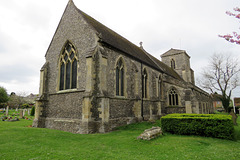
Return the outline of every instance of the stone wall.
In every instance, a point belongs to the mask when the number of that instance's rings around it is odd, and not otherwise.
[[[118,126],[138,122],[144,120],[152,120],[160,118],[162,114],[191,112],[202,113],[209,113],[210,110],[207,105],[209,101],[208,96],[200,90],[195,88],[184,81],[176,79],[145,64],[138,61],[137,58],[133,58],[123,52],[118,50],[113,47],[101,42],[96,33],[81,16],[76,9],[74,5],[68,5],[65,11],[49,47],[46,54],[46,64],[43,68],[41,75],[40,98],[37,106],[38,114],[34,121],[34,126],[62,130],[77,133],[84,133],[107,132]],[[64,46],[68,41],[72,43],[76,49],[78,61],[77,72],[77,88],[59,91],[59,58]],[[119,59],[122,59],[124,67],[124,96],[116,96],[116,64]],[[175,88],[178,94],[179,100],[179,106],[169,107],[168,95],[171,88]],[[144,69],[147,71],[147,97],[142,99],[142,73]],[[158,77],[162,77],[161,95],[159,96],[158,85]],[[177,68],[180,64],[178,61]],[[73,3],[69,0],[69,4]]]
[[[86,78],[85,80],[86,74],[86,55],[88,55],[97,44],[97,38],[94,31],[91,28],[85,21],[77,11],[73,5],[69,5],[66,9],[60,21],[57,29],[51,42],[46,54],[46,62],[49,62],[48,86],[48,90],[49,94],[55,94],[59,89],[59,61],[60,55],[66,42],[69,41],[75,46],[77,52],[78,60],[78,75],[77,79],[78,83],[77,90],[84,90],[86,85]]]

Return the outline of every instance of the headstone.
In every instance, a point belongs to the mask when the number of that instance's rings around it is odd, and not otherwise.
[[[23,116],[25,116],[25,114],[26,110],[24,108],[23,110]]]
[[[159,136],[162,135],[162,131],[160,127],[153,127],[149,129],[146,129],[141,135],[137,137],[137,139],[150,140]]]
[[[20,110],[19,114],[19,118],[23,118],[23,110]]]
[[[28,114],[30,117],[30,113],[31,109],[28,109]]]
[[[18,112],[18,108],[16,108],[16,112]]]
[[[233,110],[231,110],[230,115],[232,116],[232,120],[234,125],[237,125],[237,118],[238,118],[236,114],[236,113],[233,112]]]
[[[6,116],[8,116],[9,108],[9,106],[7,106],[6,111]]]

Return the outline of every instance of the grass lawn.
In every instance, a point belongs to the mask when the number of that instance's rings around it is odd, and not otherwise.
[[[235,141],[212,138],[193,136],[185,136],[166,134],[156,139],[149,141],[138,140],[136,139],[144,130],[153,126],[153,124],[146,122],[121,127],[117,130],[110,133],[102,134],[93,134],[83,135],[48,129],[26,127],[32,124],[31,120],[20,119],[22,120],[15,122],[10,122],[0,121],[0,159],[8,159],[6,160],[21,159],[25,160],[29,159],[33,160],[58,159],[94,159],[98,160],[101,159],[119,159],[123,160],[132,159],[140,160],[141,159],[145,160],[158,159],[167,160],[171,159],[175,160],[179,159],[186,160],[193,159],[195,160],[200,159],[223,160],[240,159],[240,125],[235,127],[235,132],[236,139]],[[240,124],[240,117],[237,122]]]

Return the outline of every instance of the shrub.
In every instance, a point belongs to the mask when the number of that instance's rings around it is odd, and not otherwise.
[[[34,116],[35,114],[35,106],[33,106],[30,113],[30,116]]]
[[[29,108],[29,104],[25,103],[26,104],[22,104],[21,107],[22,108]]]
[[[168,132],[175,134],[188,135],[198,135],[203,136],[220,138],[227,139],[233,139],[234,131],[233,123],[230,115],[208,114],[170,114],[161,118],[161,126],[163,130],[163,131]]]

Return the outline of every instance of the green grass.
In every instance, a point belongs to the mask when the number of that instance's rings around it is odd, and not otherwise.
[[[104,134],[93,134],[83,135],[48,129],[26,127],[32,124],[32,121],[21,119],[20,121],[14,122],[6,122],[0,121],[0,159],[5,159],[9,160],[16,159],[23,160],[30,159],[34,160],[57,159],[90,159],[92,160],[107,159],[111,160],[116,159],[126,160],[130,159],[143,160],[167,159],[174,160],[178,159],[187,160],[193,159],[195,160],[200,159],[223,160],[240,159],[240,126],[235,126],[235,135],[236,139],[235,141],[212,138],[193,136],[186,136],[166,134],[156,139],[149,141],[138,140],[136,139],[143,131],[143,130],[151,127],[155,125],[147,122],[129,125],[124,127],[119,127],[118,130]],[[238,123],[240,124],[240,119],[238,119]]]

